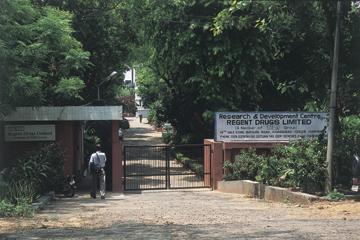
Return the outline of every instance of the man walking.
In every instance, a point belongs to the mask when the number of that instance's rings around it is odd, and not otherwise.
[[[97,184],[98,180],[99,181],[100,189],[100,193],[101,199],[105,199],[105,169],[104,171],[106,160],[106,156],[104,152],[101,152],[101,145],[97,143],[96,148],[96,152],[91,155],[89,163],[89,167],[92,175],[92,189],[90,194],[92,198],[96,198]]]

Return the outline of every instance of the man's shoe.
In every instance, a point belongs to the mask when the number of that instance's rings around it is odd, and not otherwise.
[[[105,196],[101,196],[101,199],[105,199]]]
[[[94,194],[90,194],[91,197],[95,199],[96,199],[96,195]]]

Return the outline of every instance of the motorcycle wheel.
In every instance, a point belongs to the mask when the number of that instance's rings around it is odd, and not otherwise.
[[[75,189],[71,188],[69,190],[68,188],[65,192],[64,190],[64,196],[67,197],[73,197],[75,193]]]

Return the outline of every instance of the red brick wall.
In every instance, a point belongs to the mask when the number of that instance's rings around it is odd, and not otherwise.
[[[74,122],[68,121],[61,121],[56,123],[56,141],[62,151],[64,151],[65,156],[64,165],[64,173],[65,175],[70,174],[70,175],[74,173],[74,159],[75,155],[74,128]]]
[[[253,148],[258,149],[269,149],[273,148],[277,145],[282,144],[286,144],[286,142],[262,142],[230,143],[217,142],[212,139],[205,139],[204,144],[211,144],[211,162],[208,156],[210,154],[205,151],[205,160],[204,167],[206,171],[211,163],[211,181],[212,187],[217,188],[217,181],[221,181],[224,175],[223,166],[224,161],[232,161],[235,154],[239,153],[241,149]],[[207,185],[209,180],[205,179],[205,183]]]

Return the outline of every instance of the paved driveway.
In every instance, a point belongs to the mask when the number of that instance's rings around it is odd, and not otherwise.
[[[151,125],[146,124],[147,120],[146,117],[142,123],[140,123],[138,118],[127,118],[131,127],[124,133],[124,139],[126,162],[126,176],[125,189],[162,189],[166,188],[167,175],[167,160],[168,152],[162,140],[162,136],[161,132],[155,131]],[[193,172],[187,169],[183,168],[183,166],[175,161],[174,156],[169,155],[170,180],[171,188],[192,187],[201,187],[205,186],[204,180]],[[194,146],[192,147],[177,147],[177,150],[184,150],[202,155],[204,152],[204,146]],[[198,160],[203,163],[203,158]]]
[[[125,130],[124,137],[124,144],[127,145],[134,145],[138,146],[147,145],[162,145],[164,144],[162,140],[162,133],[154,130],[154,129],[151,125],[147,124],[147,120],[145,117],[142,122],[143,123],[140,123],[138,118],[132,117],[125,118],[129,121],[130,127],[129,129]]]
[[[57,200],[34,218],[29,220],[24,219],[0,221],[0,239],[7,239],[314,239],[318,240],[325,239],[360,239],[359,234],[360,220],[358,215],[347,215],[343,213],[328,215],[322,213],[328,210],[317,207],[308,207],[289,205],[277,203],[268,203],[253,199],[245,198],[235,194],[226,194],[215,191],[205,190],[189,191],[165,191],[119,194],[111,194],[106,200],[90,199],[87,194],[81,194],[74,198]]]

